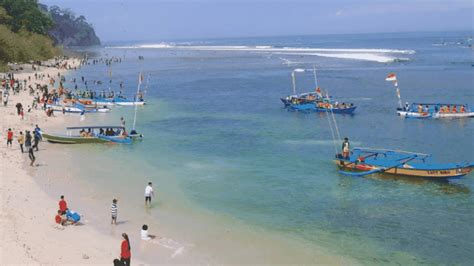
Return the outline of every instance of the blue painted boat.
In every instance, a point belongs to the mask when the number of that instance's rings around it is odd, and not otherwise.
[[[468,104],[453,104],[431,103],[413,103],[410,105],[407,104],[404,108],[397,108],[397,114],[402,117],[409,118],[423,119],[454,118],[463,118],[474,117],[474,112],[470,109]]]
[[[342,105],[334,106],[334,104],[326,105],[324,105],[329,107],[324,107],[319,103],[306,103],[304,104],[294,104],[290,105],[290,109],[298,111],[317,112],[330,112],[338,114],[353,114],[355,110],[357,107],[352,104],[346,105]]]
[[[118,143],[123,144],[131,144],[133,143],[133,139],[131,137],[127,136],[113,136],[99,135],[98,138],[101,139],[106,140],[110,142]]]
[[[339,166],[341,174],[356,176],[363,176],[377,173],[408,176],[420,177],[437,179],[458,178],[470,173],[474,165],[468,162],[456,163],[437,163],[432,160],[432,155],[428,154],[416,153],[403,151],[367,148],[354,148],[348,158],[344,158],[341,153],[336,155],[335,163]]]

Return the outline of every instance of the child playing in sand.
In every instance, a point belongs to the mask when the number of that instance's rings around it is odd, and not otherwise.
[[[117,203],[117,199],[113,199],[113,201],[111,207],[111,224],[115,224],[116,226],[117,222],[116,224],[117,218],[117,209],[118,211]]]
[[[154,239],[157,236],[151,235],[148,233],[148,227],[145,223],[142,227],[141,232],[141,239],[147,241]]]
[[[60,210],[58,210],[57,215],[55,217],[56,224],[60,225],[62,225],[60,226],[65,225],[66,221],[67,221],[66,218],[65,218]]]

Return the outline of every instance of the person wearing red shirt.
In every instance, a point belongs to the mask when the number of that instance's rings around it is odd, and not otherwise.
[[[7,134],[7,148],[9,144],[10,146],[11,147],[12,147],[13,135],[13,130],[12,132],[11,128],[9,128]]]
[[[121,250],[120,259],[125,266],[130,266],[131,260],[131,254],[130,249],[131,251],[129,239],[127,234],[123,232],[122,236],[124,239],[121,244]]]
[[[61,195],[59,203],[59,209],[63,215],[64,213],[65,215],[67,208],[67,203],[64,199],[64,197],[65,196]]]

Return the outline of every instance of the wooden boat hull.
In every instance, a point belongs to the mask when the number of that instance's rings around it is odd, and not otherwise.
[[[422,113],[417,112],[403,111],[398,110],[397,113],[399,116],[407,118],[459,118],[463,118],[474,117],[474,112],[456,113],[443,113],[439,112],[435,113],[429,112],[420,112]]]
[[[77,144],[98,143],[104,143],[109,141],[102,139],[95,137],[85,137],[75,136],[55,135],[43,133],[42,135],[44,139],[46,139],[48,142],[62,144]]]
[[[83,113],[81,112],[90,113],[106,113],[110,112],[110,109],[108,108],[98,108],[86,107],[83,109],[73,106],[49,105],[51,106],[46,106],[52,108],[54,112],[76,113]]]
[[[388,169],[382,173],[387,174],[409,176],[429,178],[437,179],[458,178],[470,173],[472,170],[472,166],[468,165],[459,165],[459,167],[452,168],[438,169],[421,169],[406,167],[397,167]],[[335,160],[336,165],[341,169],[345,170],[362,172],[369,171],[379,168],[380,167],[368,164],[361,163],[357,164],[346,160]]]

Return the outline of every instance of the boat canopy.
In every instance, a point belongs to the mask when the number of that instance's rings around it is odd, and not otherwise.
[[[66,127],[66,130],[70,130],[85,129],[102,129],[106,128],[110,129],[124,129],[124,127],[120,126],[82,126],[80,127]]]

